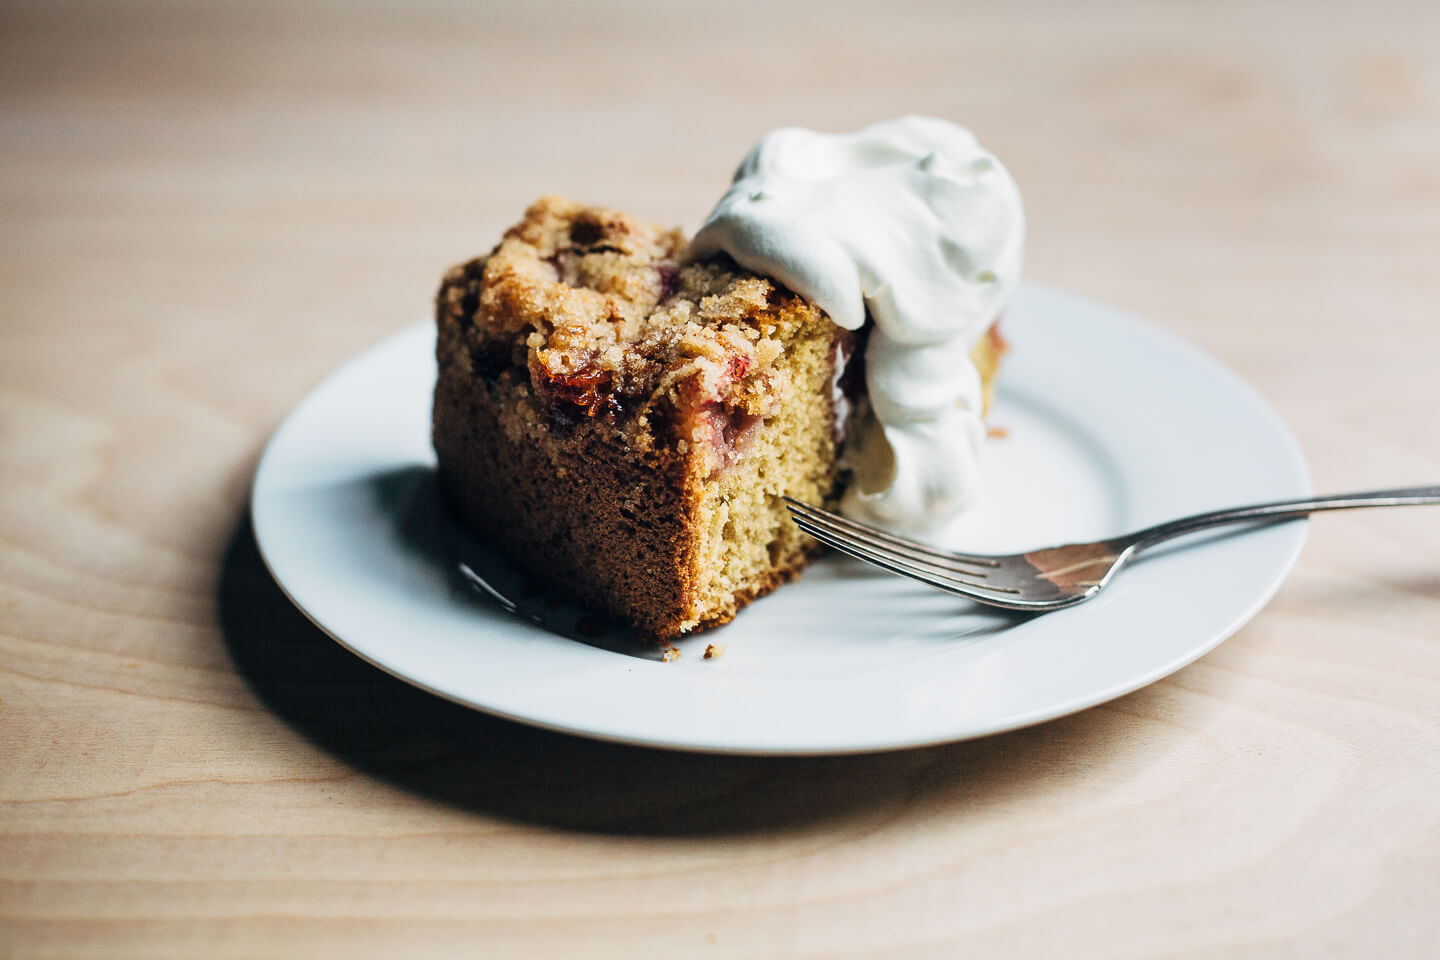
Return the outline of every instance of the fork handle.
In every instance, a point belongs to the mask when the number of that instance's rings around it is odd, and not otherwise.
[[[1136,532],[1130,539],[1142,548],[1190,533],[1218,526],[1249,521],[1290,519],[1320,511],[1369,507],[1433,504],[1440,504],[1440,486],[1422,486],[1371,491],[1321,497],[1278,501],[1201,513],[1158,524]]]

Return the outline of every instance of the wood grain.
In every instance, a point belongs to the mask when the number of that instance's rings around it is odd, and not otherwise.
[[[1440,510],[1339,515],[1316,521],[1299,567],[1265,612],[1216,652],[1164,682],[1082,715],[998,738],[880,756],[792,760],[701,757],[590,743],[484,717],[423,695],[346,655],[292,609],[260,565],[243,502],[266,435],[309,386],[355,350],[423,316],[441,269],[485,247],[534,195],[553,190],[694,226],[756,134],[784,123],[841,129],[904,111],[947,115],[977,128],[1025,187],[1031,226],[1030,276],[1131,309],[1214,353],[1253,383],[1296,429],[1323,491],[1439,480],[1440,284],[1440,9],[1432,4],[932,4],[459,4],[420,4],[7,4],[0,12],[0,956],[17,957],[367,956],[1096,957],[1429,956],[1440,928]]]

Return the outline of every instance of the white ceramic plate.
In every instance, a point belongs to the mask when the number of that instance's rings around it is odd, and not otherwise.
[[[766,754],[822,754],[910,747],[996,733],[1079,711],[1162,678],[1212,649],[1259,611],[1289,571],[1304,541],[1304,521],[1164,548],[1146,556],[1092,603],[1031,619],[1012,619],[838,556],[825,557],[800,580],[755,603],[728,626],[679,642],[683,658],[670,664],[567,640],[504,613],[462,585],[446,549],[435,502],[429,429],[433,334],[427,323],[393,336],[351,360],[305,398],[275,433],[261,462],[253,490],[253,520],[262,555],[285,592],[325,631],[364,659],[436,695],[521,722],[596,738],[689,750]],[[1012,343],[991,422],[1008,432],[988,445],[983,506],[949,530],[948,541],[981,551],[1006,551],[1109,535],[1198,510],[1308,494],[1307,473],[1295,439],[1271,408],[1241,379],[1190,346],[1115,310],[1056,291],[1029,286],[1006,313],[1005,332]],[[711,642],[728,647],[720,659],[701,658]]]

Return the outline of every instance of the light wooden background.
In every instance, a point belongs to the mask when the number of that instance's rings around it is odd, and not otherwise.
[[[419,694],[345,654],[293,611],[260,565],[244,508],[249,479],[267,433],[316,380],[357,349],[424,316],[442,268],[486,247],[535,195],[554,190],[694,227],[756,135],[782,123],[841,129],[907,111],[964,121],[1009,164],[1027,193],[1032,276],[1135,311],[1216,354],[1261,389],[1299,433],[1319,490],[1440,481],[1440,7],[1412,4],[864,4],[752,2],[441,5],[174,3],[3,5],[0,25],[0,955],[11,957],[383,956],[944,957],[1435,956],[1440,895],[1440,509],[1337,515],[1316,520],[1299,567],[1265,612],[1216,652],[1170,679],[1098,710],[1008,736],[912,752],[822,760],[723,759],[596,744],[495,721]]]

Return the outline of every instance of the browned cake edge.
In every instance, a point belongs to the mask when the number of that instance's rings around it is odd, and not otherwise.
[[[648,462],[606,445],[583,446],[573,438],[557,447],[538,423],[527,428],[504,414],[529,398],[517,385],[471,380],[443,361],[435,398],[434,442],[439,463],[439,479],[448,503],[468,528],[491,542],[514,564],[540,580],[559,585],[580,604],[625,618],[655,638],[676,633],[685,608],[693,534],[683,523],[699,493],[677,458],[660,454]],[[644,497],[630,495],[643,488]]]

